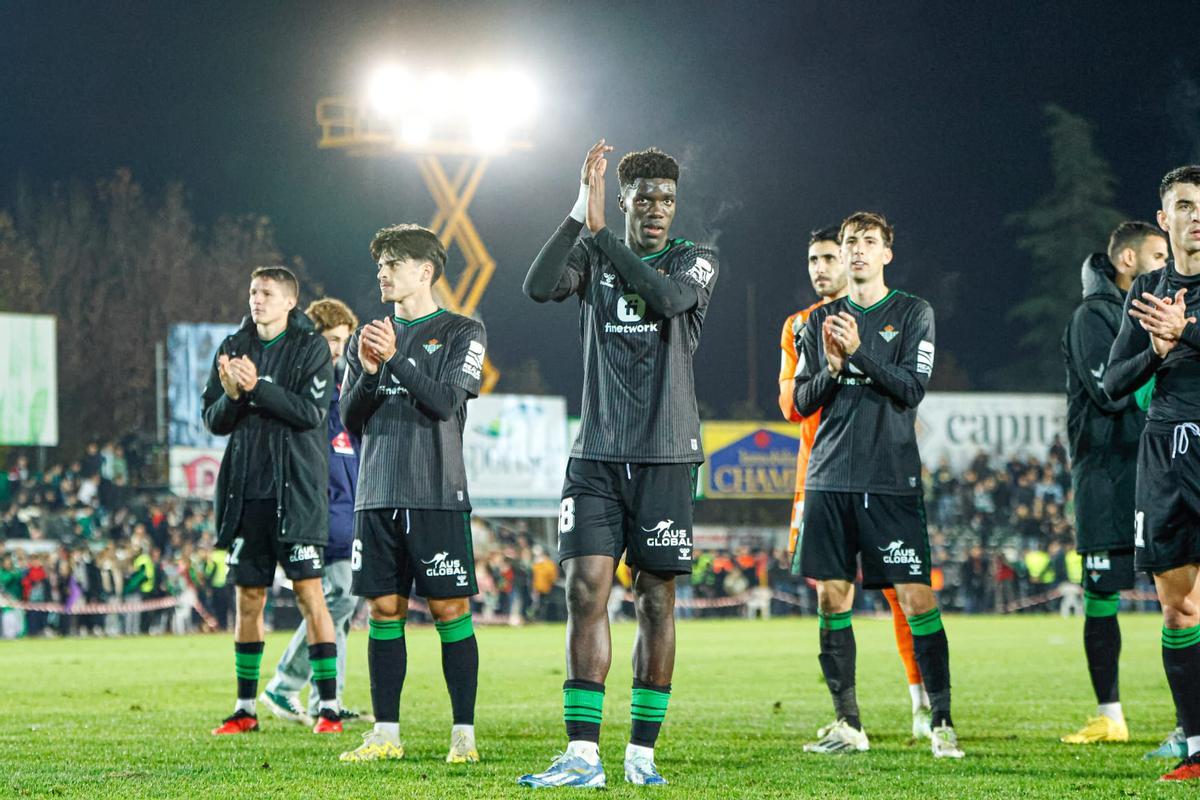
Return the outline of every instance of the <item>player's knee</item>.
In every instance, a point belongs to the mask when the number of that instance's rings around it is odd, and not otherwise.
[[[429,601],[430,613],[437,622],[449,622],[460,618],[470,612],[470,603],[468,598],[451,598],[453,599],[433,600]]]
[[[569,611],[574,614],[606,613],[608,597],[608,589],[597,576],[591,576],[584,573],[574,573],[567,584],[567,600]]]
[[[407,609],[407,601],[403,598],[393,595],[375,598],[369,598],[368,602],[370,614],[370,618],[378,621],[403,619],[406,615]]]
[[[821,612],[827,614],[843,613],[850,610],[853,602],[852,585],[841,581],[822,581],[817,584],[817,595],[818,607]]]
[[[937,607],[937,600],[931,588],[922,584],[897,584],[896,589],[897,599],[905,616],[910,617],[926,613]]]
[[[1164,626],[1173,629],[1182,629],[1200,625],[1200,609],[1184,595],[1180,597],[1167,597],[1161,599],[1163,614]]]
[[[263,611],[266,601],[266,587],[239,587],[237,593],[237,614],[255,616]]]
[[[639,592],[635,599],[635,607],[639,619],[654,620],[672,619],[674,612],[674,591],[668,591],[668,587],[657,586],[648,591],[644,590]]]

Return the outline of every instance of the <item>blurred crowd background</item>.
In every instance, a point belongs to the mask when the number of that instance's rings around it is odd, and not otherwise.
[[[2,637],[179,633],[228,627],[232,619],[232,587],[226,583],[225,553],[213,547],[215,527],[211,503],[178,499],[162,490],[133,489],[144,464],[134,442],[92,442],[76,461],[35,470],[27,454],[12,452],[0,475],[0,629]],[[1065,447],[1057,439],[1043,456],[997,462],[981,452],[965,469],[954,470],[945,461],[924,470],[925,501],[934,563],[933,582],[944,608],[968,613],[1074,611],[1084,566],[1073,545],[1073,501]],[[565,619],[563,582],[551,537],[527,520],[473,519],[478,587],[474,613],[486,621],[514,624]],[[793,575],[786,549],[761,545],[697,550],[693,574],[678,579],[678,616],[762,616],[815,613],[815,592],[804,579]],[[299,619],[288,587],[281,578],[273,588],[267,622],[275,627],[291,626]],[[632,616],[628,569],[621,564],[609,609],[613,619]],[[1154,608],[1151,583],[1144,581],[1125,601],[1136,608]],[[860,592],[857,604],[865,611],[885,609],[878,592]],[[784,541],[788,504],[780,505],[778,541]]]

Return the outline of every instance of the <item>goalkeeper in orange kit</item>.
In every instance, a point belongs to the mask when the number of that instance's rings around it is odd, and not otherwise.
[[[781,332],[781,363],[779,377],[779,407],[785,419],[799,424],[801,442],[798,455],[793,509],[790,526],[789,555],[796,556],[801,533],[805,478],[810,454],[820,419],[820,411],[803,418],[796,412],[793,400],[793,387],[798,357],[796,344],[811,312],[820,306],[848,294],[846,267],[841,261],[837,226],[815,230],[810,237],[808,252],[808,271],[813,288],[821,298],[817,303],[788,317]],[[892,588],[882,590],[891,610],[898,651],[905,665],[913,711],[912,735],[916,738],[929,738],[931,731],[931,717],[930,704],[914,654],[912,634]],[[822,629],[838,622],[821,616],[820,623]],[[819,730],[818,737],[822,737],[824,732]]]

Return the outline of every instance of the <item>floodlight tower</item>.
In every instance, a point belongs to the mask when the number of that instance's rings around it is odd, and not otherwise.
[[[316,115],[321,131],[318,148],[341,150],[352,156],[385,157],[412,156],[437,209],[430,225],[448,251],[457,242],[467,265],[453,286],[448,275],[433,288],[441,305],[464,315],[474,314],[496,266],[467,212],[491,158],[532,147],[523,137],[538,101],[531,81],[516,71],[480,71],[463,77],[437,72],[421,75],[395,65],[379,69],[371,79],[364,97],[326,97],[317,102]],[[484,363],[482,391],[489,392],[500,376],[490,359]],[[453,171],[446,170],[442,159],[454,160]]]

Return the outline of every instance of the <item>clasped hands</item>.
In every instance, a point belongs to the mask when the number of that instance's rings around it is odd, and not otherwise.
[[[822,334],[824,349],[830,372],[836,376],[844,370],[846,360],[858,350],[861,342],[855,318],[847,312],[843,311],[826,318],[822,325]]]
[[[377,319],[363,327],[358,343],[358,356],[365,372],[372,375],[376,374],[383,363],[391,359],[396,351],[396,341],[395,330],[391,322],[387,320]]]
[[[1143,292],[1140,299],[1133,299],[1128,313],[1150,334],[1152,347],[1157,355],[1164,357],[1176,346],[1187,324],[1196,322],[1196,317],[1187,315],[1185,297],[1187,289],[1182,287],[1171,297],[1160,298],[1149,292]]]

